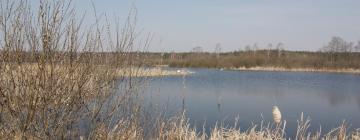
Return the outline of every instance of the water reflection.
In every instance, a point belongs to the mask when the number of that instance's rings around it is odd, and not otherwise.
[[[312,117],[311,129],[317,130],[320,123],[324,131],[337,126],[344,119],[348,121],[352,127],[360,127],[360,92],[360,85],[360,76],[356,75],[346,74],[318,73],[284,72],[253,72],[223,71],[204,69],[194,69],[195,74],[187,77],[169,77],[154,79],[150,84],[148,91],[159,94],[159,101],[168,102],[173,104],[173,110],[179,107],[187,110],[188,118],[201,126],[205,119],[208,127],[219,121],[223,121],[225,117],[232,120],[239,115],[240,124],[249,126],[251,122],[260,122],[263,118],[266,121],[271,121],[271,107],[275,104],[279,106],[283,114],[283,118],[287,120],[289,127],[296,128],[296,121],[302,111]],[[228,122],[233,124],[233,121]]]
[[[218,95],[217,100],[218,98],[217,103],[218,113],[219,113],[223,112],[221,110],[222,100],[222,96],[220,95]]]

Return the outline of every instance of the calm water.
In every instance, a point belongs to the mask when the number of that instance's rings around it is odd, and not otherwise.
[[[360,76],[351,74],[319,73],[289,72],[265,72],[231,71],[221,71],[213,69],[189,69],[195,74],[184,77],[176,77],[154,78],[149,82],[149,86],[146,90],[146,99],[157,105],[167,106],[169,111],[175,112],[185,108],[191,124],[201,130],[204,123],[207,131],[217,122],[221,122],[225,125],[234,126],[235,119],[238,115],[241,129],[243,130],[250,126],[252,122],[258,124],[263,120],[266,122],[272,122],[272,117],[271,110],[273,105],[278,105],[282,113],[283,119],[287,121],[287,136],[293,137],[298,120],[302,111],[303,113],[311,118],[311,130],[318,130],[321,124],[322,132],[327,131],[340,125],[343,120],[350,124],[352,128],[360,128]]]

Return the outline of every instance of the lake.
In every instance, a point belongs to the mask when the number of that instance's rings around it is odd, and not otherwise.
[[[272,106],[277,105],[282,113],[282,120],[286,120],[287,123],[286,136],[293,137],[296,133],[297,120],[299,119],[302,112],[311,119],[311,123],[310,130],[314,131],[319,130],[321,125],[322,133],[327,132],[341,124],[344,120],[348,123],[350,128],[360,128],[360,76],[352,74],[328,73],[292,72],[272,72],[250,71],[222,71],[214,69],[187,69],[196,73],[184,77],[178,76],[152,78],[144,92],[146,100],[156,105],[167,106],[168,110],[173,112],[180,111],[184,108],[192,126],[196,126],[200,132],[204,125],[207,132],[218,122],[226,126],[233,126],[235,122],[235,118],[238,117],[241,130],[246,130],[253,123],[260,124],[261,121],[268,122],[272,122]]]

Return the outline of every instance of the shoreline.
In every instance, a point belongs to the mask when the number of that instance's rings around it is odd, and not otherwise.
[[[356,74],[360,74],[360,69],[345,68],[339,69],[329,69],[323,68],[319,69],[313,68],[293,68],[275,67],[252,67],[248,68],[244,67],[239,67],[237,68],[230,68],[227,70],[242,71],[264,71],[281,72],[311,72],[328,73],[345,73]]]
[[[123,76],[127,77],[131,76],[136,77],[153,77],[170,76],[184,76],[192,74],[193,72],[186,70],[183,69],[179,70],[166,70],[159,68],[133,68],[135,69],[129,68],[125,68],[127,69],[118,69],[116,75],[119,76]]]
[[[99,71],[108,69],[111,73],[115,74],[115,77],[152,77],[173,76],[186,76],[192,74],[193,72],[186,69],[187,68],[171,69],[163,69],[159,67],[153,67],[149,68],[141,67],[135,67],[119,68],[113,69],[109,67],[102,65],[95,65],[97,66],[92,66],[93,70]],[[34,75],[39,69],[36,63],[26,63],[25,64],[15,65],[11,66],[13,67],[19,68],[31,71]],[[58,71],[57,72],[69,71],[70,68],[66,67],[66,65],[53,65],[55,66],[51,69]],[[50,65],[45,65],[46,70],[50,70]],[[83,67],[80,65],[78,66],[74,66],[74,69],[77,69]],[[12,70],[10,66],[6,66],[5,69],[10,70]]]

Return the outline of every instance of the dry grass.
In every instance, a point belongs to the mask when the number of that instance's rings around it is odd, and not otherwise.
[[[169,127],[165,130],[161,129],[159,132],[159,137],[155,139],[164,139],[179,140],[177,139],[186,140],[204,140],[208,139],[213,140],[283,140],[287,139],[306,140],[345,140],[349,139],[354,140],[358,140],[360,137],[360,133],[359,129],[353,130],[352,132],[348,132],[347,126],[344,122],[337,128],[334,129],[327,133],[321,134],[321,132],[309,132],[308,129],[310,125],[310,118],[304,119],[304,117],[302,113],[298,122],[298,126],[295,138],[286,137],[285,131],[286,121],[279,124],[273,123],[268,123],[266,126],[262,123],[259,125],[254,124],[253,126],[242,132],[236,125],[232,127],[228,128],[224,127],[221,125],[215,125],[211,130],[210,134],[208,135],[204,132],[197,132],[195,128],[190,128],[187,119],[183,116],[171,121],[167,123]],[[166,127],[166,122],[162,125]],[[161,128],[167,128],[163,127]]]

